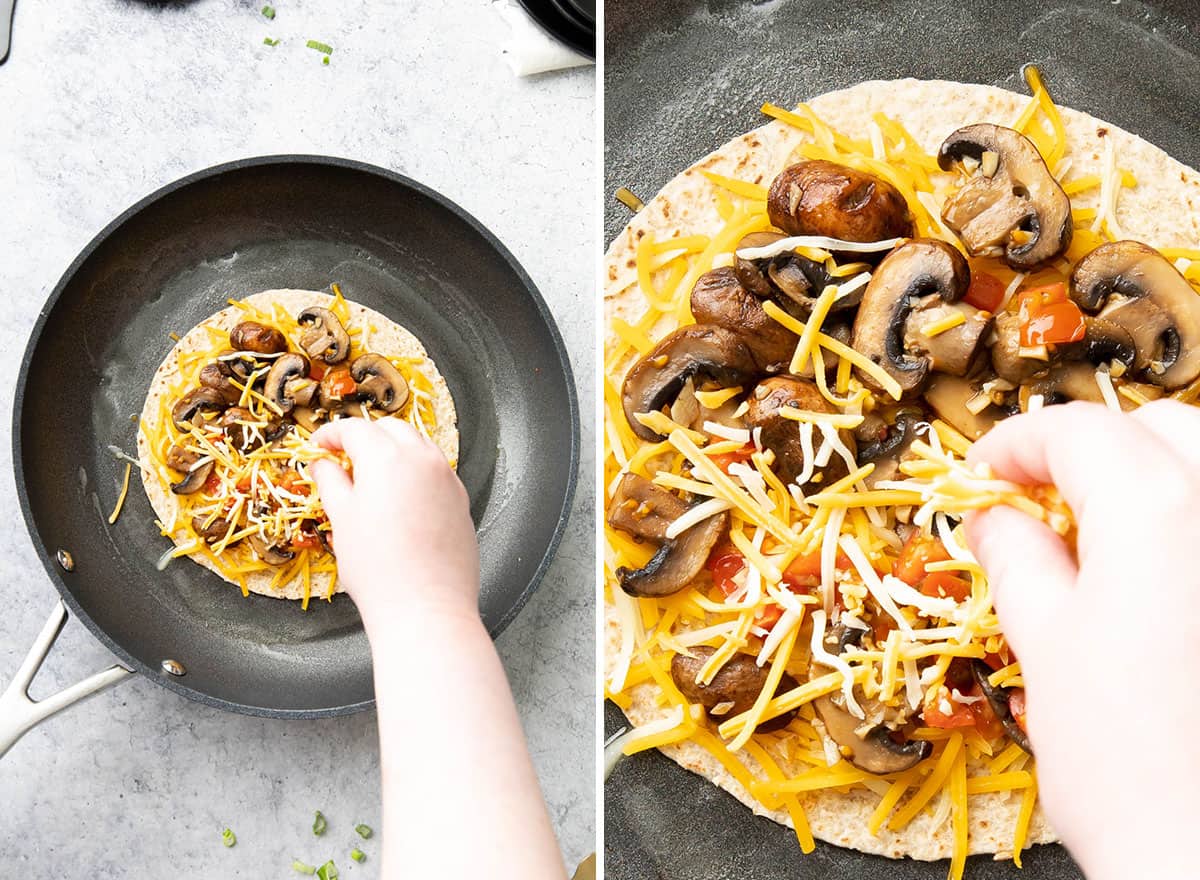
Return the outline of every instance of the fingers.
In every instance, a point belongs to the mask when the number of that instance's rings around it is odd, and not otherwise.
[[[967,516],[965,524],[968,542],[987,574],[1003,629],[1018,656],[1025,658],[1036,653],[1044,643],[1039,633],[1045,621],[1053,618],[1053,610],[1068,596],[1077,575],[1077,567],[1065,542],[1045,524],[1012,508],[1001,506]]]
[[[1095,404],[1074,402],[1064,405],[1057,405],[1002,421],[971,447],[970,461],[986,461],[1000,477],[1024,484],[1051,484],[1056,485],[1081,522],[1090,498],[1137,481],[1149,481],[1169,475],[1170,462],[1162,462],[1162,443],[1156,435],[1137,420]]]
[[[1146,404],[1133,411],[1130,416],[1157,436],[1161,443],[1169,448],[1190,469],[1200,468],[1200,409],[1169,399],[1165,399]]]
[[[310,464],[310,472],[317,485],[322,504],[332,520],[340,519],[341,511],[348,510],[353,484],[349,474],[336,462],[326,459],[320,459]]]

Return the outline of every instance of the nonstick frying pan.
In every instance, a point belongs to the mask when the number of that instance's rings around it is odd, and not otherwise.
[[[354,604],[343,595],[311,607],[241,592],[186,558],[159,573],[154,562],[169,545],[153,525],[154,515],[135,474],[123,512],[114,526],[106,523],[125,466],[106,451],[111,444],[133,451],[136,424],[152,374],[173,343],[168,333],[183,333],[234,298],[270,288],[324,289],[337,281],[348,298],[380,311],[421,338],[448,384],[458,411],[461,446],[458,472],[468,490],[480,544],[482,571],[481,615],[493,636],[504,628],[542,577],[560,538],[574,488],[579,446],[577,403],[569,361],[552,318],[530,278],[497,239],[455,204],[412,180],[379,168],[341,159],[287,155],[238,161],[194,174],[150,195],[103,230],[68,269],[36,322],[17,384],[14,411],[14,457],[18,495],[31,537],[63,602],[123,663],[39,705],[30,703],[24,691],[66,617],[59,605],[0,705],[0,754],[34,722],[135,671],[189,698],[228,710],[275,717],[310,718],[355,712],[373,705],[370,653]]]
[[[1150,3],[1047,0],[865,0],[851,4],[794,0],[666,0],[653,4],[629,0],[605,2],[605,190],[609,196],[622,185],[648,200],[674,175],[726,141],[767,121],[757,110],[765,100],[785,105],[869,79],[912,76],[994,84],[1021,91],[1020,69],[1026,62],[1037,62],[1055,99],[1136,132],[1193,167],[1200,167],[1200,142],[1195,135],[1195,83],[1200,80],[1200,7],[1189,0]],[[754,876],[755,880],[926,880],[945,876],[945,863],[895,861],[820,844],[813,854],[802,857],[791,830],[756,816],[726,793],[654,751],[620,762],[605,788],[605,876],[611,880],[721,880]],[[1063,848],[1043,845],[1024,855],[1025,870],[981,856],[970,859],[966,875],[973,880],[1032,878],[1076,880],[1082,876]],[[613,239],[629,219],[629,211],[610,197],[605,209],[606,238]],[[606,730],[610,735],[626,724],[619,708],[606,706]]]

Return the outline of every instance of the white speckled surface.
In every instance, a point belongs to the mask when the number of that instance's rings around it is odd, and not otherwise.
[[[37,312],[71,259],[111,218],[148,192],[184,174],[223,161],[263,153],[312,152],[347,156],[395,169],[446,193],[492,229],[529,271],[555,314],[573,359],[583,412],[590,413],[594,238],[594,86],[591,68],[516,80],[498,55],[506,28],[482,0],[274,1],[276,20],[261,17],[262,0],[200,0],[163,5],[132,0],[18,1],[11,58],[0,70],[0,265],[9,317],[0,327],[0,507],[11,512],[0,534],[0,682],[8,682],[56,597],[16,512],[9,431],[15,373]],[[374,714],[311,722],[283,722],[238,716],[195,705],[137,678],[36,728],[0,762],[0,848],[8,873],[26,878],[289,877],[293,857],[315,864],[334,856],[344,877],[377,877],[378,839],[361,843],[351,829],[357,821],[379,826],[378,755]],[[592,434],[584,429],[580,487],[566,535],[545,583],[499,642],[567,862],[572,866],[594,849]],[[71,621],[33,690],[37,697],[111,663],[110,657],[79,624]],[[335,46],[330,66],[302,44],[310,37]],[[329,832],[316,839],[309,830],[316,807],[329,818]],[[238,833],[236,849],[221,847],[221,829],[228,825]],[[362,866],[347,857],[356,841],[369,856]],[[285,40],[275,49],[262,45],[264,35]]]

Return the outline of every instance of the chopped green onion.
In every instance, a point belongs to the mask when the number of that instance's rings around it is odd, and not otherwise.
[[[234,833],[231,829],[227,828],[222,833],[222,841],[224,846],[228,848],[233,847],[236,843],[236,837]]]
[[[330,63],[330,56],[327,55],[323,57],[323,62],[322,60],[323,65],[328,66]]]
[[[323,53],[330,56],[334,48],[324,43],[314,40],[308,40],[306,44],[307,47]]]
[[[276,14],[275,9],[269,5],[265,5],[262,9],[262,15],[266,18],[274,20]]]
[[[339,876],[338,870],[334,862],[331,860],[317,869],[316,876],[322,880],[336,880]]]
[[[312,875],[316,873],[316,867],[304,863],[294,859],[292,866],[293,870],[298,873],[308,875]]]
[[[273,47],[279,45],[280,41],[278,39],[274,39],[267,37],[263,41],[265,45]]]
[[[368,839],[371,837],[373,832],[370,826],[363,824],[359,824],[355,826],[355,830],[361,838]]]
[[[360,849],[356,848],[351,851],[350,855],[353,860],[360,863],[364,861],[365,855]]]
[[[322,835],[325,831],[327,827],[327,822],[322,813],[319,810],[315,812],[315,816],[312,828],[314,835]]]

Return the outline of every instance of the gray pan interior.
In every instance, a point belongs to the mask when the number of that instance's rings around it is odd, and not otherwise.
[[[647,200],[678,172],[719,145],[765,121],[757,109],[766,100],[785,105],[869,79],[911,76],[993,84],[1023,91],[1020,69],[1027,61],[1039,64],[1055,99],[1134,131],[1193,167],[1200,167],[1195,88],[1200,79],[1200,4],[1188,0],[1148,3],[1133,0],[1074,2],[1023,0],[863,0],[852,4],[815,0],[658,0],[609,0],[605,4],[605,195],[624,185]],[[936,878],[945,875],[945,863],[896,862],[820,844],[814,854],[802,858],[790,830],[755,816],[728,795],[654,752],[621,763],[606,785],[605,864],[609,880],[721,880],[725,878],[858,880]],[[978,856],[970,860],[967,875],[976,880],[1023,877],[1074,880],[1082,875],[1061,846],[1038,847],[1025,858],[1025,871]],[[605,210],[606,237],[610,241],[630,218],[627,210],[609,197]],[[606,729],[611,735],[625,723],[619,709],[606,706]]]
[[[461,450],[459,472],[471,496],[482,556],[481,614],[493,635],[503,629],[541,578],[560,537],[574,485],[578,451],[577,403],[569,362],[550,314],[532,282],[504,247],[469,215],[433,191],[388,171],[345,160],[303,156],[248,159],[198,173],[158,191],[112,223],[70,267],[38,319],[18,381],[14,417],[14,457],[20,499],[32,539],[67,605],[126,664],[190,698],[235,711],[305,718],[354,711],[373,704],[370,656],[357,611],[345,595],[309,606],[258,596],[249,597],[189,560],[178,560],[159,574],[153,564],[169,543],[152,526],[153,513],[135,474],[123,513],[114,526],[105,523],[124,467],[105,451],[108,443],[134,450],[135,423],[154,370],[172,346],[168,333],[185,331],[235,298],[270,288],[326,289],[337,281],[348,298],[383,312],[421,338],[448,384],[458,410]],[[172,679],[159,670],[162,658],[182,661],[188,675]],[[58,548],[69,550],[76,567],[67,574],[53,560]]]

